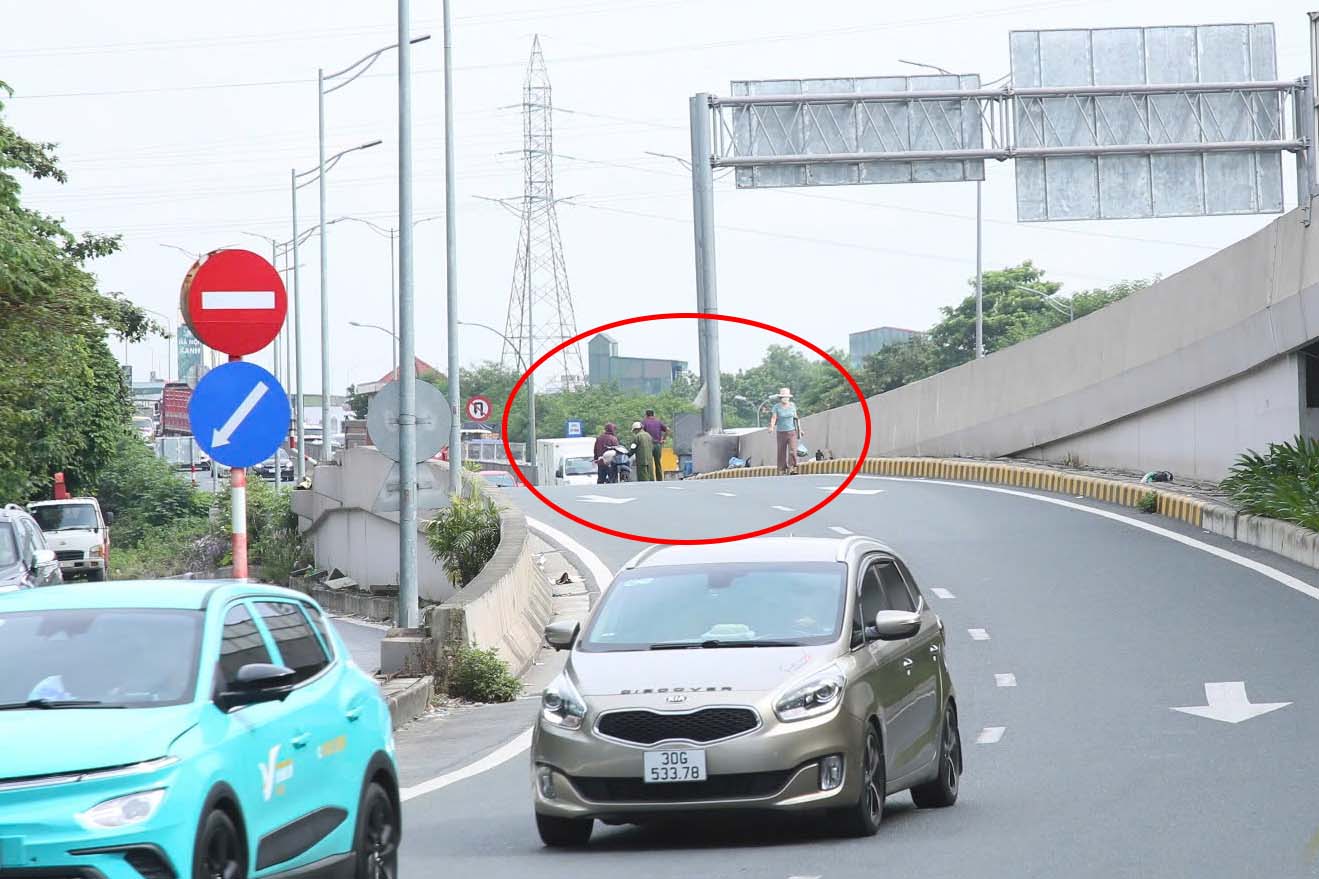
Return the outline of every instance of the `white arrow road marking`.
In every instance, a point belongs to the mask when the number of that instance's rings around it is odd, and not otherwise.
[[[1247,695],[1244,682],[1208,682],[1203,684],[1207,705],[1194,707],[1175,707],[1171,710],[1234,724],[1274,711],[1292,704],[1291,702],[1271,703],[1251,703]]]
[[[456,770],[403,789],[399,793],[400,801],[406,801],[439,790],[450,785],[478,775],[496,767],[519,755],[529,747],[532,739],[532,729],[529,728],[515,738],[484,757]]]
[[[236,310],[259,309],[271,310],[275,308],[275,291],[203,291],[201,297],[203,310]]]
[[[785,506],[779,505],[772,505],[772,509],[784,512],[793,512],[793,508]]]
[[[847,528],[840,526],[829,526],[829,530],[841,535],[850,535],[854,533]]]
[[[611,497],[591,494],[577,497],[576,500],[589,503],[618,504],[624,504],[636,500],[636,497]]]
[[[228,444],[233,434],[253,410],[259,402],[269,390],[269,386],[262,381],[253,387],[235,411],[221,427],[213,430],[212,447],[220,447]]]
[[[945,588],[939,587],[934,587],[930,590],[935,596],[941,599],[954,599],[955,595]]]
[[[1014,673],[999,674],[994,674],[995,682],[997,687],[1017,687],[1017,682]]]
[[[986,727],[981,730],[977,736],[976,741],[977,744],[991,744],[996,743],[1001,740],[1005,731],[1005,727],[997,726],[999,727]]]
[[[986,629],[982,628],[968,628],[968,633],[973,640],[982,641],[991,639]]]
[[[876,495],[886,491],[882,489],[861,489],[847,488],[842,491],[843,494],[866,495]],[[820,490],[832,492],[837,490],[839,486],[818,486]]]

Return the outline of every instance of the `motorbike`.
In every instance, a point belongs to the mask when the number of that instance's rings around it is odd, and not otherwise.
[[[621,445],[616,445],[606,449],[602,457],[608,467],[609,481],[613,483],[632,481],[631,455],[628,449]]]

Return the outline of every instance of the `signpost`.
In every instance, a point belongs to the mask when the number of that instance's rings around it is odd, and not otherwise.
[[[491,401],[488,397],[482,396],[474,396],[468,400],[465,411],[469,419],[473,421],[482,422],[489,418],[493,410],[493,406]]]
[[[226,249],[211,252],[197,261],[184,278],[179,301],[186,326],[201,344],[230,355],[230,362],[208,372],[197,383],[188,405],[189,422],[196,441],[213,461],[230,466],[233,543],[233,576],[245,580],[248,574],[246,513],[246,468],[269,458],[280,447],[291,417],[287,394],[273,374],[255,364],[242,362],[240,357],[262,350],[277,337],[287,313],[287,295],[278,271],[262,257],[248,250]]]
[[[415,394],[415,463],[421,463],[434,457],[449,440],[452,412],[445,395],[428,382],[416,378],[414,382]],[[383,455],[397,462],[401,462],[401,446],[399,434],[399,423],[401,411],[400,382],[392,381],[371,397],[368,409],[367,429],[372,442]],[[456,457],[451,451],[450,462]]]
[[[583,422],[580,420],[567,420],[565,426],[565,436],[571,438],[578,438],[583,436]]]

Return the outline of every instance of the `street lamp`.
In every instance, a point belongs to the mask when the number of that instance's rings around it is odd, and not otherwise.
[[[348,321],[349,325],[360,328],[371,328],[376,329],[387,334],[396,341],[398,338],[395,332],[391,330],[375,324],[363,323],[355,321]]]
[[[1074,320],[1074,303],[1071,297],[1063,297],[1020,284],[1014,284],[1013,289],[1035,294],[1041,298],[1056,311],[1067,315],[1069,322]]]
[[[526,375],[526,381],[528,405],[528,423],[527,448],[524,456],[527,463],[534,468],[536,464],[536,416],[534,386],[534,378],[522,357],[520,350],[506,335],[493,327],[483,323],[458,320],[456,324],[482,328],[500,337],[514,351],[519,366]]]
[[[976,358],[983,358],[985,354],[983,331],[983,283],[982,260],[982,179],[976,179]],[[950,71],[935,65],[899,59],[900,63],[933,70],[945,75],[957,76]]]
[[[166,321],[167,335],[167,360],[166,377],[167,381],[172,381],[172,366],[173,362],[171,348],[171,340],[174,336],[173,322],[171,318],[167,315],[149,308],[138,306],[143,311],[161,318]]]
[[[298,248],[306,236],[300,236],[298,228],[297,190],[314,182],[319,182],[323,193],[325,175],[347,154],[377,146],[383,141],[379,139],[338,152],[326,162],[323,157],[318,167],[301,172],[290,170],[291,193],[292,235],[290,241],[293,251],[294,309],[298,318],[294,326],[296,405],[297,410],[296,437],[298,448],[295,477],[299,482],[303,478],[305,469],[304,405],[302,371],[300,280]],[[320,312],[321,319],[322,441],[322,460],[328,462],[332,448],[332,439],[329,424],[330,385],[328,352],[329,346],[329,321],[325,279],[322,274]],[[318,231],[321,237],[321,264],[324,272],[326,254],[322,203],[322,224]]]

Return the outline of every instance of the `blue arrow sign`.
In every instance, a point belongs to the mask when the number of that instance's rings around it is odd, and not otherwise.
[[[253,363],[235,360],[211,370],[198,383],[189,401],[189,419],[196,441],[210,459],[230,467],[249,467],[271,458],[286,437],[291,416],[287,395],[272,373]]]

